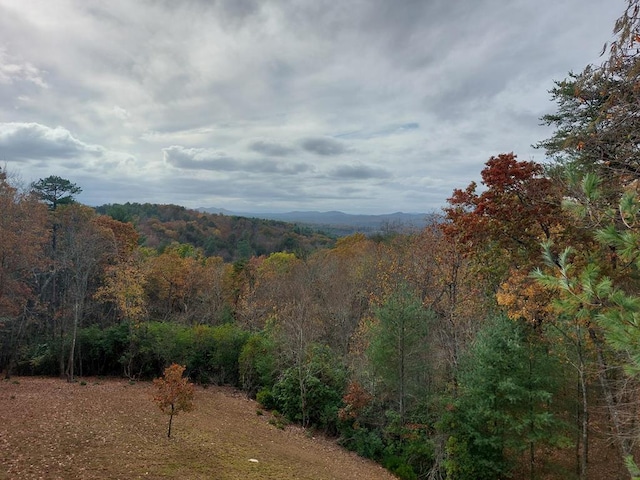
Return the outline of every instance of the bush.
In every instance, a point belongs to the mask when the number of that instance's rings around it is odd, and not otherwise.
[[[268,388],[263,388],[257,393],[256,398],[257,402],[261,405],[268,410],[274,410],[277,406],[276,401],[270,389]]]
[[[239,357],[239,364],[240,384],[242,389],[251,397],[256,396],[259,391],[265,388],[271,388],[275,384],[276,374],[276,368],[275,347],[273,341],[264,334],[255,334],[250,336],[243,347]]]
[[[328,347],[317,345],[313,345],[309,350],[305,363],[298,366],[288,368],[280,379],[274,386],[272,392],[278,408],[290,421],[299,422],[305,427],[314,426],[331,434],[337,433],[338,411],[343,405],[342,398],[346,385],[346,371],[343,365],[339,363]]]
[[[344,447],[355,452],[360,456],[377,461],[381,461],[385,446],[380,432],[376,430],[370,430],[367,428],[359,426],[345,426],[340,427],[341,437],[340,442]]]

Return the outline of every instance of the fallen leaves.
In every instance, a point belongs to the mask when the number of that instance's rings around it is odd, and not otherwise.
[[[345,479],[390,479],[394,478],[380,467],[340,448],[334,442],[320,438],[308,438],[302,429],[290,427],[282,431],[268,424],[269,415],[256,416],[256,403],[228,388],[196,388],[197,409],[189,415],[177,417],[180,426],[170,440],[166,438],[166,418],[149,401],[153,391],[151,383],[130,384],[125,380],[85,379],[86,385],[48,378],[22,378],[17,382],[0,382],[0,479],[62,479],[163,478],[232,480],[237,479],[281,479],[292,478],[314,480]]]

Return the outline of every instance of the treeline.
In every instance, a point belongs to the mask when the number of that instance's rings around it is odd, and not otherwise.
[[[302,257],[317,249],[331,246],[336,239],[308,226],[296,225],[280,221],[205,213],[175,205],[141,204],[128,202],[124,204],[110,204],[97,207],[96,211],[120,221],[132,223],[140,235],[141,244],[161,252],[168,246],[175,242],[189,244],[201,250],[205,256],[218,256],[228,263],[281,251],[291,251]]]
[[[1,367],[8,373],[66,375],[124,375],[133,378],[153,378],[172,362],[184,364],[193,381],[234,385],[279,414],[275,417],[336,435],[344,446],[380,462],[402,479],[590,478],[594,445],[611,444],[617,453],[600,472],[608,478],[630,478],[640,476],[633,457],[637,450],[640,388],[640,183],[638,59],[638,0],[630,0],[628,9],[617,25],[618,38],[606,63],[560,81],[552,93],[559,110],[543,119],[556,128],[554,135],[540,144],[554,160],[546,166],[505,153],[490,158],[482,171],[483,191],[474,184],[454,191],[442,219],[418,233],[369,238],[357,234],[337,240],[332,246],[302,253],[289,249],[230,262],[178,239],[162,246],[140,245],[138,233],[127,217],[117,219],[73,202],[78,187],[58,177],[45,178],[23,193],[2,173],[0,180],[0,309]]]

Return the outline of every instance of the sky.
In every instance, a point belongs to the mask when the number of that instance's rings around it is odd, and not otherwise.
[[[133,202],[223,208],[239,212],[332,211],[366,214],[440,211],[454,190],[480,180],[480,172],[490,156],[513,151],[520,160],[545,161],[544,152],[531,146],[553,133],[539,118],[555,109],[548,93],[556,81],[593,63],[600,64],[603,44],[612,40],[613,23],[623,12],[626,0],[135,0],[0,0],[0,165],[25,184],[52,175],[69,179],[83,189],[77,200],[88,205]]]

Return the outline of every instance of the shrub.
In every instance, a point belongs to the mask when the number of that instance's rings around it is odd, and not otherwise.
[[[261,404],[264,408],[268,410],[272,410],[276,408],[277,404],[275,399],[270,389],[268,388],[264,388],[257,393],[256,398],[257,402]]]

